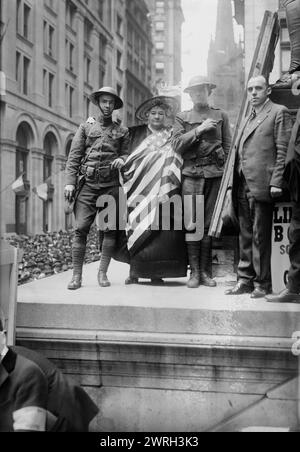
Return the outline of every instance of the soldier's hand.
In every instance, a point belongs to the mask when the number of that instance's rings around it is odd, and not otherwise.
[[[270,191],[271,195],[271,196],[273,199],[280,198],[282,196],[283,192],[284,191],[280,188],[272,186]]]
[[[119,158],[119,159],[114,160],[111,165],[111,168],[120,170],[124,165],[124,163],[123,159]]]
[[[216,129],[218,122],[212,119],[206,119],[201,125],[197,127],[197,134],[200,135],[206,132]]]
[[[75,186],[73,185],[66,185],[64,191],[65,197],[68,201],[72,201],[73,198],[75,193]]]

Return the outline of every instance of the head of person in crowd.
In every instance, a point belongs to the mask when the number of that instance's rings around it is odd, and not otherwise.
[[[136,117],[138,120],[148,124],[151,129],[156,130],[161,130],[165,128],[173,122],[176,115],[179,110],[179,104],[176,98],[168,96],[156,96],[144,102],[138,109],[136,113]]]
[[[194,106],[199,107],[208,106],[209,98],[216,86],[215,84],[211,82],[206,78],[202,76],[194,76],[190,81],[188,87],[183,91],[189,94]]]
[[[6,338],[5,321],[5,317],[3,312],[0,308],[0,354],[2,353],[6,345]]]
[[[104,118],[111,118],[114,111],[123,108],[123,101],[118,95],[115,89],[111,87],[104,87],[91,94],[90,99],[93,104],[99,107],[100,111]]]
[[[266,77],[262,75],[254,77],[249,80],[247,88],[249,100],[253,108],[258,108],[265,104],[270,95],[272,90]]]

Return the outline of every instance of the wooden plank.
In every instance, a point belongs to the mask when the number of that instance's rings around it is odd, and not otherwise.
[[[279,39],[280,27],[278,19],[278,14],[266,10],[263,20],[254,56],[249,74],[248,80],[255,76],[262,75],[269,76],[273,68],[275,56],[275,50]],[[235,161],[236,157],[236,143],[240,126],[247,116],[249,109],[249,102],[246,88],[233,136],[232,144],[226,164],[219,193],[210,226],[209,235],[213,237],[219,238],[222,232],[223,224],[222,215],[228,191],[232,185]]]

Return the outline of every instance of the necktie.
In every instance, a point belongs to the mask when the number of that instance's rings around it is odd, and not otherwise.
[[[257,114],[255,109],[253,107],[249,118],[250,120],[254,120],[256,118]]]

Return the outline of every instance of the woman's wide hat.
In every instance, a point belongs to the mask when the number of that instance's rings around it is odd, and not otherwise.
[[[148,120],[148,114],[151,109],[157,106],[161,106],[167,108],[169,116],[175,116],[178,112],[180,108],[179,102],[176,98],[169,96],[157,96],[147,100],[139,106],[137,110],[135,115],[137,119],[144,122]]]
[[[110,87],[104,87],[91,94],[90,97],[91,102],[96,105],[99,106],[99,96],[107,94],[112,95],[115,99],[115,110],[119,110],[119,109],[123,108],[123,103],[122,99],[118,96],[117,92],[114,88]]]
[[[211,91],[217,87],[217,86],[205,77],[203,76],[194,76],[190,81],[188,87],[183,91],[186,93],[190,93],[194,88],[207,85],[210,91]]]

